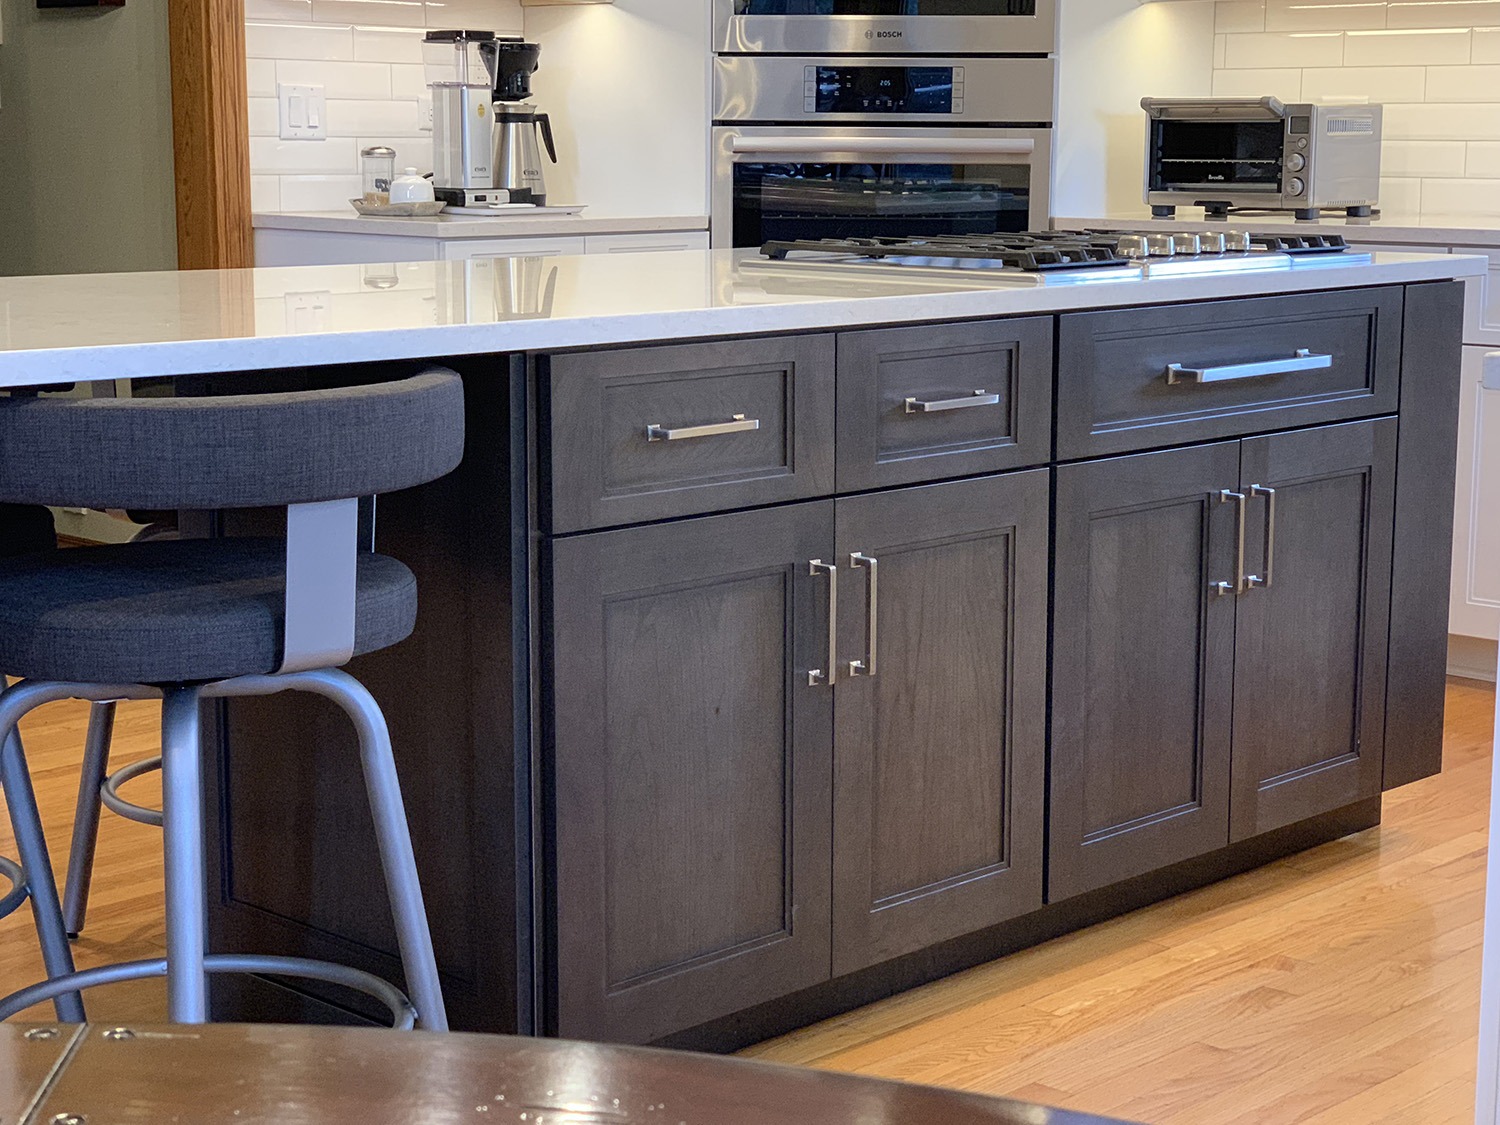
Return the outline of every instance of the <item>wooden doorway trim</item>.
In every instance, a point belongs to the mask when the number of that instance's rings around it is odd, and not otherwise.
[[[168,0],[177,219],[178,268],[182,269],[244,268],[253,265],[244,0]]]

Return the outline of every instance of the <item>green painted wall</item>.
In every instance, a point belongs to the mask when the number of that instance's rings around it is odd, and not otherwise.
[[[0,275],[175,269],[176,257],[167,0],[130,0],[119,9],[38,11],[33,0],[0,0],[0,241]]]

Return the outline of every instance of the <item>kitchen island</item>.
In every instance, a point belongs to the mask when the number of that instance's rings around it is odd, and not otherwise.
[[[372,286],[363,266],[0,281],[0,385],[172,376],[194,393],[363,381],[436,360],[460,370],[468,387],[469,452],[446,481],[379,500],[375,541],[417,571],[423,605],[411,640],[351,664],[390,715],[454,1026],[711,1047],[732,1047],[1380,822],[1380,793],[1440,768],[1448,562],[1464,279],[1485,266],[1464,256],[1385,254],[1244,272],[1103,270],[1049,285],[944,271],[777,265],[737,252],[637,256],[412,263]],[[216,715],[214,924],[220,946],[319,956],[398,976],[370,830],[350,778],[352,737],[316,699],[242,700]],[[256,980],[216,995],[224,1014],[290,1017],[354,1006],[351,998]],[[264,513],[228,513],[220,534],[265,527]]]

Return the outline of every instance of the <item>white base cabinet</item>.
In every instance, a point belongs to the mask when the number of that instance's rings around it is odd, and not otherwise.
[[[652,252],[678,250],[707,250],[710,244],[705,230],[526,236],[519,235],[491,238],[431,238],[363,232],[319,231],[259,227],[253,232],[256,266],[279,266],[390,263],[517,256],[536,257],[600,253]]]
[[[1500,639],[1500,540],[1500,386],[1490,390],[1485,384],[1485,364],[1491,348],[1470,344],[1464,348],[1463,389],[1461,398],[1455,521],[1455,546],[1450,602],[1450,631],[1459,635],[1494,640]],[[1499,368],[1500,361],[1489,361]]]

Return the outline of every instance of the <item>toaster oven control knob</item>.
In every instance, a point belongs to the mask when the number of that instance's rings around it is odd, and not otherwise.
[[[1172,234],[1149,234],[1147,238],[1148,255],[1152,257],[1172,257],[1175,252]]]
[[[1302,171],[1306,166],[1306,158],[1300,153],[1292,153],[1287,158],[1285,164],[1287,170],[1294,173]]]
[[[1292,177],[1288,183],[1287,188],[1287,194],[1294,197],[1303,195],[1306,190],[1306,184],[1304,180],[1299,177]]]

